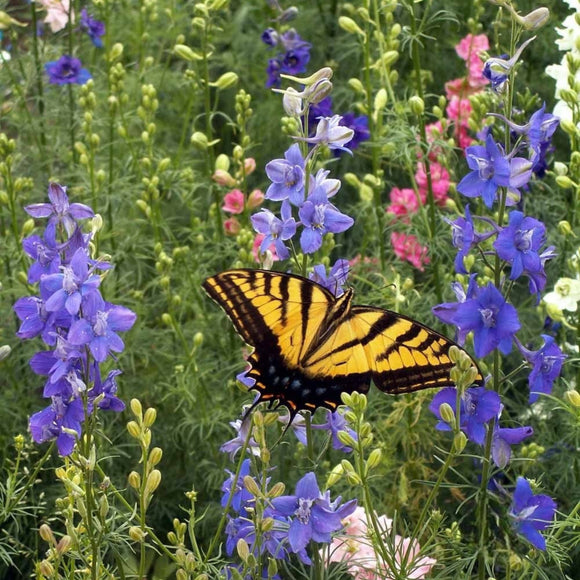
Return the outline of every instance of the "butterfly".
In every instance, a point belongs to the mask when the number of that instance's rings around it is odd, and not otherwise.
[[[391,394],[407,393],[422,389],[455,385],[448,374],[453,366],[448,350],[455,343],[439,333],[410,318],[385,309],[352,304],[353,290],[349,288],[338,298],[318,283],[298,275],[255,269],[235,269],[220,273],[205,280],[203,286],[209,296],[223,308],[244,341],[255,349],[248,359],[251,367],[246,376],[253,383],[250,388],[259,392],[257,403],[263,401],[286,406],[292,417],[302,410],[315,411],[319,406],[334,411],[341,403],[341,393],[368,393],[371,381],[382,391]],[[483,385],[483,376],[479,371],[475,383]]]

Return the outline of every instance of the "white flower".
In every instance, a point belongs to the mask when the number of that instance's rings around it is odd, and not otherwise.
[[[543,299],[546,305],[556,307],[563,311],[564,310],[575,312],[577,309],[577,304],[580,299],[580,280],[569,278],[560,278],[556,283],[553,291],[546,294]]]

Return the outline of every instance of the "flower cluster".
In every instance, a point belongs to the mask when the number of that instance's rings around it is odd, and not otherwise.
[[[230,473],[222,487],[222,508],[229,504],[235,513],[235,517],[229,517],[226,529],[226,553],[231,556],[240,538],[245,541],[256,558],[266,553],[276,559],[286,560],[290,554],[296,554],[302,562],[308,565],[312,564],[307,548],[311,542],[328,544],[332,541],[331,534],[343,528],[342,520],[351,514],[356,508],[356,499],[342,504],[340,496],[331,502],[330,492],[321,493],[315,474],[310,472],[303,476],[297,483],[294,495],[278,496],[269,498],[263,512],[263,523],[267,521],[269,525],[261,526],[269,531],[262,532],[259,543],[256,539],[256,527],[251,515],[256,513],[257,497],[249,489],[261,489],[254,479],[255,487],[248,485],[247,479],[250,475],[251,464],[250,459],[245,459],[242,464],[238,478],[234,482],[235,474]],[[266,497],[272,494],[266,491]]]
[[[457,184],[457,190],[468,198],[479,200],[490,210],[498,204],[508,223],[498,223],[489,217],[472,215],[468,204],[464,215],[451,222],[453,244],[458,251],[455,261],[456,272],[463,275],[470,274],[466,288],[455,282],[452,287],[458,301],[440,304],[432,310],[441,321],[456,326],[457,341],[463,345],[468,334],[472,333],[476,357],[484,358],[496,350],[507,356],[515,345],[531,369],[528,378],[530,403],[534,403],[541,394],[549,394],[560,373],[565,356],[550,335],[542,335],[544,343],[538,350],[531,350],[521,344],[516,335],[521,326],[517,309],[508,301],[516,280],[527,277],[529,293],[538,301],[546,285],[545,263],[556,255],[553,246],[546,246],[547,229],[541,221],[517,209],[503,211],[521,201],[522,191],[529,191],[534,174],[541,176],[546,165],[545,157],[559,120],[542,107],[530,116],[528,124],[520,126],[501,115],[493,115],[503,121],[504,125],[488,127],[482,136],[485,143],[466,147],[466,159],[470,172]],[[490,442],[493,461],[501,469],[505,468],[511,457],[511,445],[519,443],[534,433],[531,427],[500,428],[499,421],[503,408],[498,392],[477,386],[458,393],[456,389],[446,388],[436,394],[429,409],[439,418],[438,429],[447,431],[459,428],[468,439],[481,446],[487,446]],[[534,545],[543,549],[545,545],[538,531],[545,528],[550,520],[543,511],[540,525],[527,506],[540,505],[530,499],[529,484],[520,477],[510,514],[517,521],[516,529]],[[531,39],[522,44],[512,58],[492,58],[486,62],[483,73],[491,82],[491,89],[499,93],[509,80],[510,71]],[[466,257],[475,248],[484,256],[495,255],[494,260],[485,263],[496,268],[494,281],[478,284],[478,274],[471,272],[473,261],[466,261]],[[503,132],[504,141],[512,145],[507,152],[494,137],[493,129]],[[522,491],[526,485],[529,493]]]
[[[268,78],[266,83],[266,87],[278,87],[281,83],[281,74],[285,74],[294,75],[306,72],[306,68],[310,58],[310,54],[311,44],[303,40],[297,32],[292,28],[280,34],[275,28],[268,28],[262,34],[261,39],[268,47],[280,50],[279,53],[268,61],[267,70]]]
[[[69,455],[81,434],[83,420],[98,408],[119,411],[124,410],[124,403],[117,398],[116,378],[121,371],[112,369],[103,379],[100,365],[112,355],[124,350],[124,344],[117,332],[130,330],[137,316],[129,309],[106,302],[99,291],[102,276],[96,272],[111,269],[111,264],[91,258],[89,250],[92,234],[83,234],[77,220],[94,217],[92,209],[83,204],[69,202],[65,187],[52,183],[49,187],[49,203],[32,204],[24,209],[34,218],[49,218],[43,236],[33,235],[23,240],[24,250],[34,261],[28,271],[28,283],[39,283],[40,295],[20,298],[14,305],[14,311],[22,323],[17,334],[22,340],[40,336],[51,349],[38,352],[31,358],[30,365],[35,374],[47,377],[42,396],[51,400],[49,406],[31,417],[30,428],[34,442],[41,443],[55,438],[60,455]]]
[[[378,580],[383,578],[402,577],[417,579],[422,579],[428,574],[436,563],[435,559],[420,555],[420,546],[418,542],[392,533],[392,520],[383,515],[376,517],[382,540],[391,554],[395,569],[394,571],[374,549],[368,523],[368,515],[363,507],[358,507],[342,521],[345,526],[344,532],[334,538],[329,548],[329,562],[343,562],[347,564],[349,574],[358,579],[371,580]]]

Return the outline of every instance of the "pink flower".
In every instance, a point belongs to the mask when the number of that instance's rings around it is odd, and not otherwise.
[[[451,96],[448,104],[446,110],[447,117],[452,120],[456,121],[456,124],[467,124],[468,119],[472,111],[472,108],[469,99],[456,96]]]
[[[234,186],[236,183],[235,179],[226,171],[221,169],[217,169],[212,176],[212,179],[219,185],[230,187]]]
[[[245,201],[245,197],[243,193],[238,189],[233,189],[224,196],[224,204],[221,209],[226,212],[234,214],[239,214],[244,211]]]
[[[256,168],[256,162],[254,158],[246,158],[244,161],[244,167],[245,175],[247,176],[254,172]]]
[[[431,183],[434,199],[437,204],[441,206],[445,205],[450,185],[450,177],[448,171],[440,164],[436,162],[430,162]],[[425,172],[425,167],[423,163],[419,163],[416,172],[415,177],[422,199],[426,200],[427,193],[428,189],[427,176]]]
[[[358,580],[384,580],[393,578],[393,571],[379,555],[375,553],[370,537],[367,515],[364,509],[359,506],[351,515],[343,520],[345,527],[344,534],[334,538],[329,550],[329,562],[343,562],[347,564],[349,573]],[[407,578],[419,580],[424,578],[430,571],[437,560],[427,557],[419,557],[420,545],[416,540],[412,542],[410,538],[404,538],[398,535],[391,539],[392,521],[384,515],[377,517],[380,537],[393,553],[393,558],[398,578],[403,571]]]
[[[264,194],[261,190],[255,189],[250,193],[248,198],[247,205],[248,209],[255,209],[259,207],[263,203],[264,199]]]
[[[67,26],[69,20],[70,0],[40,0],[40,4],[47,10],[47,14],[43,21],[49,25],[53,32],[57,32],[63,29]],[[71,13],[71,21],[74,22],[74,13]]]
[[[489,40],[485,34],[475,35],[469,33],[456,45],[455,49],[459,57],[466,61],[471,60],[474,56],[479,57],[480,52],[489,50]]]
[[[413,189],[406,188],[402,189],[394,187],[390,193],[391,204],[385,209],[388,213],[401,218],[406,224],[410,220],[406,217],[410,214],[416,213],[421,205],[425,203],[425,196],[422,194],[420,199],[418,195]]]
[[[223,225],[226,235],[232,236],[236,236],[240,232],[241,226],[237,219],[233,217],[224,220]]]
[[[427,248],[420,245],[417,239],[414,235],[410,235],[400,232],[392,232],[391,237],[391,243],[396,256],[402,260],[407,261],[420,271],[424,271],[424,265],[430,262],[429,258],[427,255]]]
[[[265,235],[258,233],[255,237],[253,244],[252,253],[256,262],[259,263],[261,262],[260,256],[264,254],[260,252],[260,247]],[[272,243],[267,250],[271,255],[272,260],[276,261],[279,259],[277,255],[274,243]]]

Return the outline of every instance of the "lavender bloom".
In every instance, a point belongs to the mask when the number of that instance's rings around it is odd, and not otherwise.
[[[289,199],[292,204],[299,207],[304,201],[304,166],[305,162],[298,144],[293,144],[284,154],[285,159],[276,159],[269,162],[266,166],[266,173],[269,179],[273,182],[266,191],[265,198],[277,201]]]
[[[33,204],[25,207],[25,211],[34,218],[49,218],[48,226],[62,223],[66,231],[70,236],[76,228],[76,220],[94,217],[94,213],[91,208],[83,204],[77,203],[69,204],[69,200],[66,192],[67,188],[55,183],[50,183],[48,190],[48,196],[51,203],[43,203]]]
[[[476,356],[482,358],[497,348],[504,354],[508,354],[511,350],[513,335],[521,328],[516,309],[512,305],[507,303],[497,288],[490,282],[487,286],[478,289],[474,297],[458,304],[454,312],[448,318],[460,331],[463,337],[471,330],[474,334],[474,345]],[[433,311],[439,317],[440,310],[436,310],[437,306]]]
[[[41,282],[41,287],[46,294],[50,296],[46,301],[45,306],[48,312],[58,311],[64,308],[72,316],[77,315],[80,309],[82,298],[91,292],[95,292],[100,285],[101,279],[99,275],[90,273],[88,266],[88,256],[84,248],[78,248],[70,263],[62,267],[63,273],[44,276]]]
[[[563,353],[553,337],[548,335],[542,335],[545,344],[537,351],[530,351],[517,342],[518,348],[524,357],[532,366],[528,381],[530,389],[529,403],[531,404],[537,401],[540,394],[551,394],[555,380],[559,377],[566,355]]]
[[[41,335],[44,342],[51,346],[55,344],[56,340],[56,327],[70,324],[70,316],[63,317],[63,313],[57,312],[50,313],[46,310],[44,300],[35,296],[19,298],[14,305],[13,309],[22,323],[16,334],[21,339],[29,339]]]
[[[277,218],[270,210],[264,209],[258,213],[251,216],[251,221],[255,231],[265,235],[260,247],[260,252],[265,252],[273,242],[275,246],[277,256],[281,259],[287,259],[290,255],[288,249],[283,242],[292,238],[296,231],[296,223],[291,214],[291,208],[288,201],[283,201],[281,208],[281,213],[282,219]]]
[[[331,533],[340,530],[343,526],[341,520],[352,513],[356,507],[356,499],[338,507],[338,500],[332,504],[326,496],[322,495],[318,486],[315,474],[311,472],[302,477],[297,484],[295,494],[291,496],[283,496],[272,499],[272,506],[278,514],[291,519],[288,537],[291,551],[297,553],[302,552],[310,541],[329,543],[331,539]]]
[[[332,150],[350,151],[345,145],[351,141],[354,135],[354,130],[340,124],[342,119],[341,115],[335,115],[331,117],[320,117],[314,137],[304,138],[295,137],[295,139],[301,140],[313,144],[322,144],[326,145]]]
[[[313,253],[321,247],[323,237],[327,232],[338,233],[342,232],[348,229],[353,225],[354,221],[351,217],[341,213],[338,209],[329,202],[323,189],[319,187],[312,192],[299,210],[299,217],[304,228],[301,235],[300,241],[301,247],[304,253],[309,254]]]
[[[539,253],[541,246],[545,243],[546,235],[546,229],[543,223],[531,217],[525,217],[521,211],[512,211],[509,215],[509,221],[508,226],[502,229],[493,245],[499,257],[511,264],[510,279],[515,280],[525,273],[536,273],[543,269]]]
[[[83,318],[73,322],[69,331],[68,338],[70,343],[77,346],[88,345],[91,353],[97,362],[103,362],[111,351],[120,352],[124,349],[124,343],[117,333],[119,331],[127,331],[132,327],[136,319],[135,313],[125,307],[113,305],[104,301],[98,292],[91,292],[85,298],[85,302],[83,306]]]
[[[280,78],[281,66],[282,68],[281,62],[277,58],[273,58],[268,60],[268,64],[266,70],[268,77],[266,84],[267,88],[280,86],[281,83]]]
[[[63,337],[57,334],[56,342],[54,350],[48,351],[41,351],[32,356],[29,364],[31,368],[36,374],[50,376],[50,382],[56,382],[69,372],[72,368],[78,368],[79,364],[79,360],[85,360],[85,355]]]
[[[286,430],[290,427],[294,433],[294,434],[299,442],[306,446],[307,445],[306,426],[304,417],[300,414],[296,414],[293,418],[289,413],[289,415],[279,416],[278,421],[284,425]],[[290,426],[288,424],[291,419]]]
[[[510,163],[489,133],[486,139],[485,146],[477,145],[466,147],[466,159],[471,172],[464,176],[457,186],[459,192],[468,197],[482,197],[483,201],[487,207],[491,208],[496,197],[496,193],[499,186],[510,186]]]
[[[249,503],[254,501],[253,495],[245,488],[243,481],[244,477],[249,475],[250,471],[250,459],[245,459],[242,464],[237,481],[234,483],[235,474],[228,470],[225,471],[230,475],[222,485],[221,491],[224,492],[221,500],[221,504],[224,509],[230,500],[230,496],[232,496],[230,504],[233,509],[239,514],[246,515],[246,507]]]
[[[46,229],[42,240],[38,235],[30,236],[24,239],[22,243],[24,250],[34,261],[29,268],[28,273],[28,282],[31,284],[38,282],[42,276],[59,272],[61,261],[59,250],[60,250],[56,242],[56,229],[54,224],[49,224]]]
[[[355,441],[358,439],[357,433],[350,428],[343,414],[338,411],[333,412],[327,410],[325,423],[312,425],[313,429],[327,430],[332,438],[332,445],[334,449],[347,453],[352,452],[352,448],[344,444],[338,439],[338,431],[345,431],[352,436]]]
[[[105,24],[102,22],[95,19],[90,16],[84,7],[81,12],[80,25],[81,30],[87,33],[95,47],[99,48],[103,48],[103,42],[101,38],[105,33]]]
[[[243,447],[247,439],[247,451],[256,456],[260,456],[260,450],[258,444],[253,437],[248,438],[248,434],[251,423],[250,419],[241,420],[239,419],[229,423],[231,427],[233,427],[236,432],[236,437],[226,442],[220,448],[220,452],[229,453],[230,460],[234,461],[236,454]]]
[[[529,426],[517,428],[501,428],[496,425],[493,432],[492,451],[492,456],[494,463],[501,469],[505,469],[511,458],[511,445],[518,444],[528,437],[533,436],[533,428]]]
[[[261,38],[262,42],[271,47],[275,47],[280,40],[279,34],[275,29],[270,27],[263,31]]]
[[[343,285],[346,283],[349,271],[349,265],[348,260],[342,259],[338,259],[331,269],[329,274],[327,275],[325,266],[321,264],[314,266],[313,271],[310,275],[310,279],[316,282],[327,289],[337,297],[341,296],[343,293]]]
[[[125,403],[117,397],[118,386],[115,378],[123,372],[120,370],[116,369],[109,372],[104,382],[102,381],[99,367],[96,363],[93,367],[93,375],[94,385],[88,394],[90,401],[99,398],[98,408],[105,410],[110,410],[116,412],[122,412],[125,408]]]
[[[341,186],[340,180],[327,177],[330,172],[329,170],[319,169],[315,175],[310,175],[309,186],[309,191],[312,192],[319,187],[323,189],[327,198],[334,196],[339,190]]]
[[[57,447],[60,455],[65,456],[70,455],[74,447],[76,437],[63,431],[63,427],[67,429],[74,430],[79,438],[82,432],[81,422],[84,418],[83,404],[81,399],[74,399],[69,402],[64,399],[60,396],[53,396],[51,405],[43,410],[33,414],[30,420],[30,429],[33,440],[37,443],[42,443],[56,438]]]
[[[484,387],[467,388],[460,400],[460,428],[470,440],[479,445],[484,445],[486,433],[486,423],[497,417],[501,409],[501,403],[499,395],[494,391],[488,390]],[[428,408],[439,420],[436,426],[436,430],[451,431],[452,427],[442,419],[439,409],[442,403],[448,403],[457,416],[457,390],[451,386],[438,391]]]
[[[520,534],[536,548],[542,550],[546,550],[546,544],[545,539],[540,533],[541,530],[545,530],[554,519],[556,508],[556,503],[548,496],[543,494],[533,495],[529,481],[522,477],[518,477],[513,497],[513,502],[508,515],[512,518],[514,527],[517,533]]]
[[[84,84],[92,77],[88,70],[82,67],[81,61],[74,57],[68,55],[64,55],[56,61],[52,61],[45,64],[45,70],[48,74],[50,83],[59,85],[70,84]]]
[[[502,55],[502,57],[494,57],[487,60],[484,65],[483,72],[483,76],[490,81],[492,89],[497,92],[501,91],[512,69],[519,59],[523,51],[536,37],[532,37],[522,44],[513,55],[511,59],[507,60],[506,59],[508,55]]]

